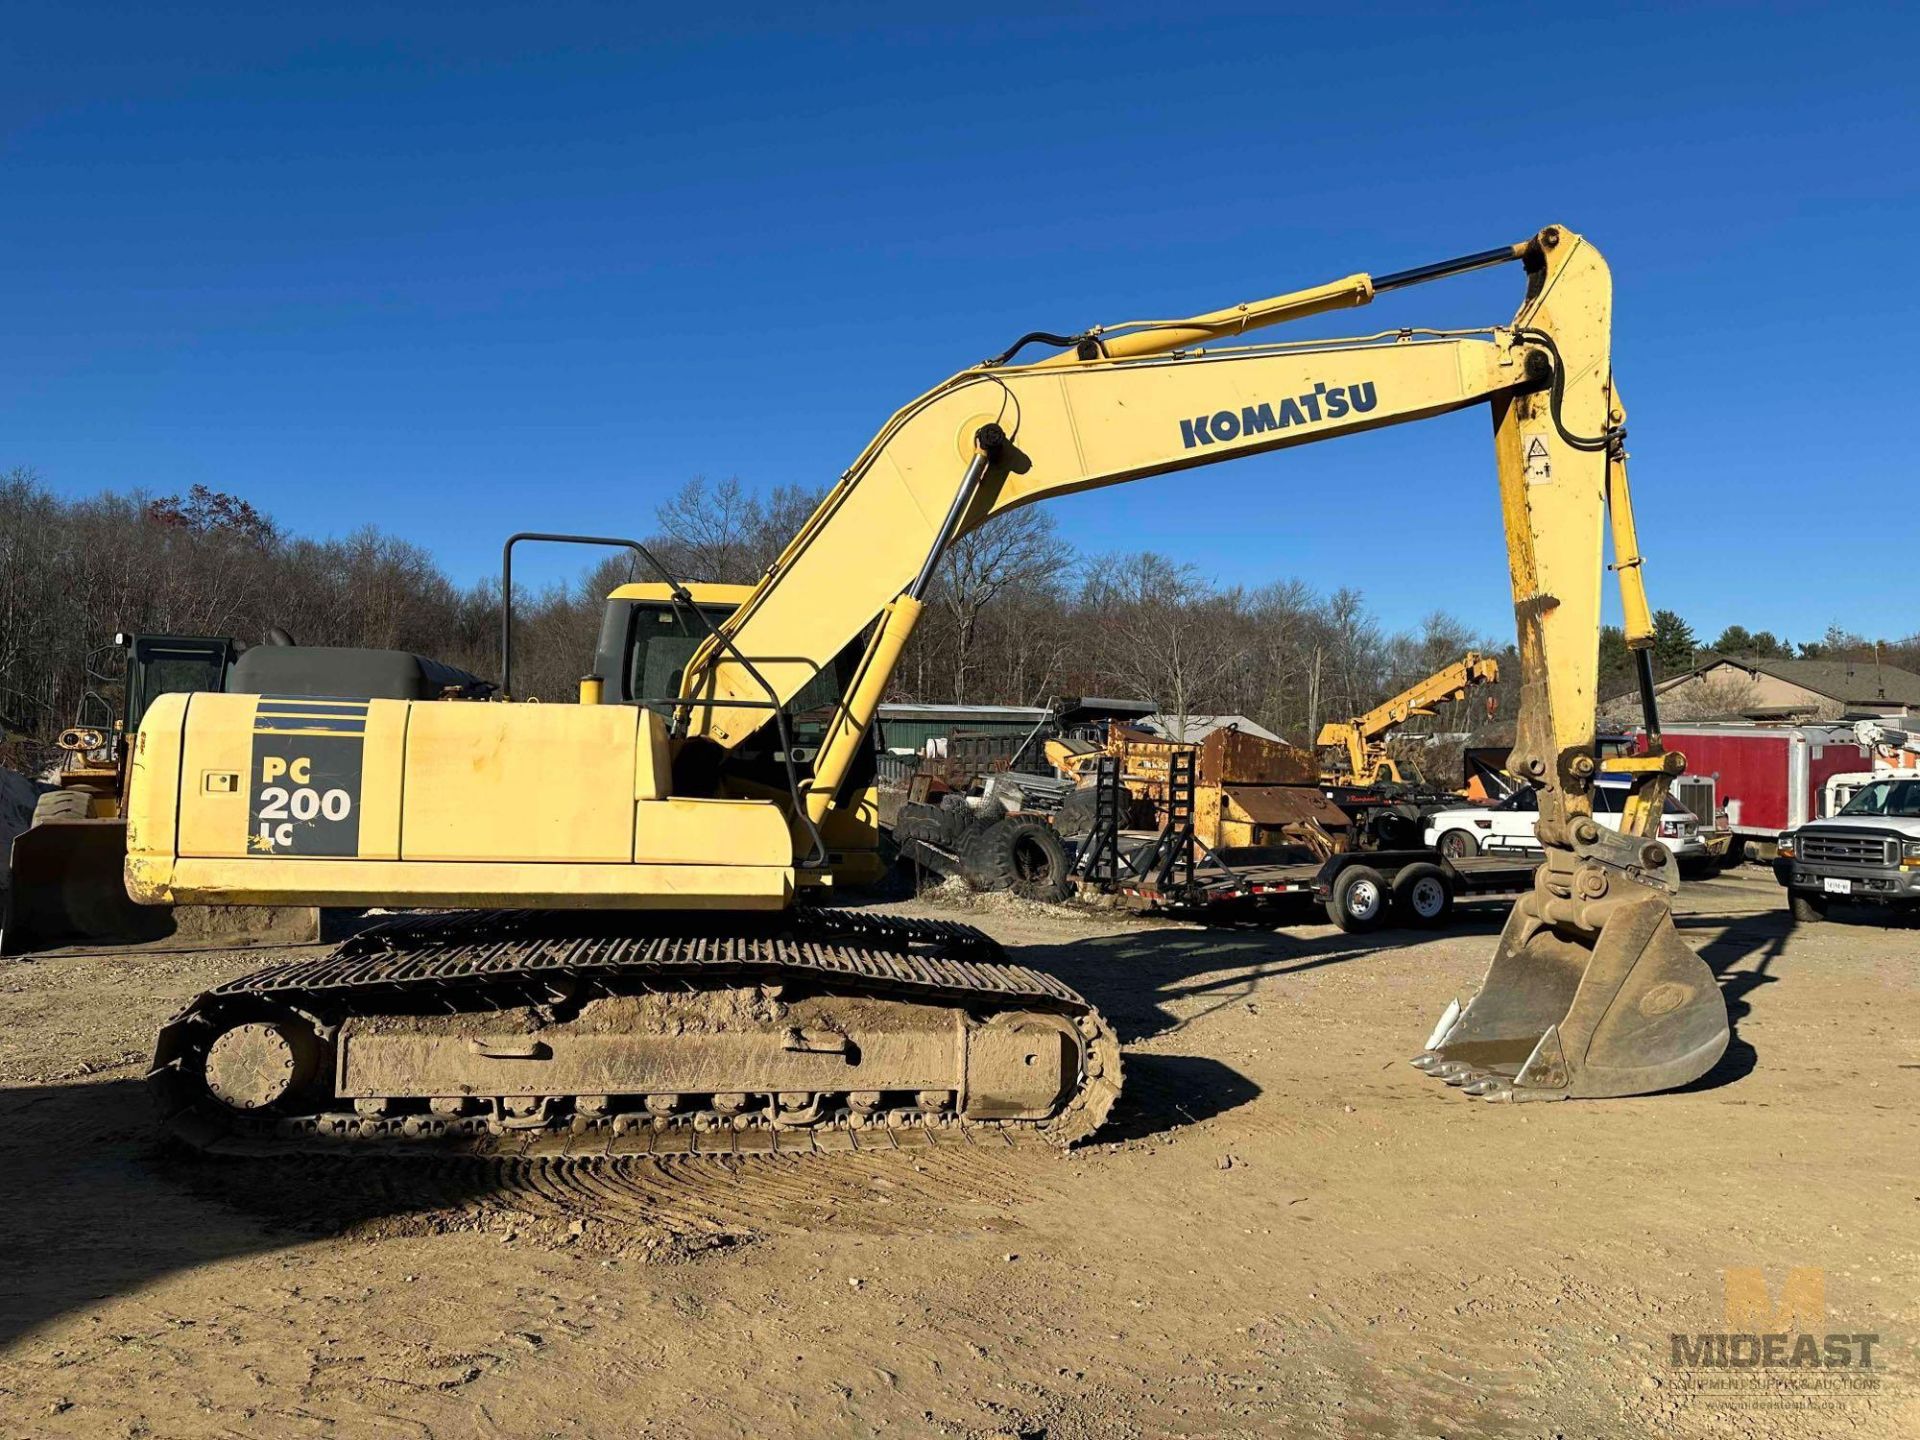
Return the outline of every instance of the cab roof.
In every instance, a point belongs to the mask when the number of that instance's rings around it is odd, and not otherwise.
[[[752,594],[755,586],[712,582],[685,582],[684,589],[690,593],[697,605],[724,605],[735,609]],[[672,590],[665,582],[633,582],[618,586],[609,594],[608,599],[666,604],[672,597]]]

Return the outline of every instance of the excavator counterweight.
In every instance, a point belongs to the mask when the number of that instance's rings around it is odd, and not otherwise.
[[[176,1134],[218,1149],[330,1144],[715,1148],[765,1148],[875,1128],[934,1137],[994,1127],[1072,1141],[1098,1124],[1119,1085],[1119,1047],[1090,1005],[1054,980],[1008,964],[984,935],[928,922],[869,922],[793,903],[830,889],[869,815],[866,735],[948,544],[1002,512],[1043,499],[1489,406],[1517,625],[1521,700],[1513,769],[1538,792],[1542,863],[1475,997],[1452,1008],[1417,1063],[1475,1096],[1541,1099],[1638,1093],[1684,1084],[1709,1070],[1728,1041],[1725,1009],[1712,974],[1677,938],[1669,912],[1678,877],[1653,831],[1679,757],[1662,752],[1648,683],[1649,755],[1631,758],[1632,788],[1619,834],[1593,823],[1595,680],[1608,521],[1631,645],[1643,663],[1652,638],[1625,476],[1624,411],[1611,379],[1611,278],[1597,249],[1554,226],[1526,241],[1375,279],[1363,275],[1207,315],[1028,337],[1060,352],[1027,365],[1006,354],[958,374],[892,415],[754,588],[715,621],[678,581],[611,617],[578,706],[392,701],[304,709],[231,694],[163,698],[142,723],[129,811],[128,892],[141,903],[381,904],[468,912],[445,920],[394,922],[320,961],[273,968],[201,996],[164,1033],[151,1078]],[[1527,293],[1512,323],[1470,331],[1394,331],[1348,339],[1233,344],[1259,328],[1365,304],[1377,293],[1509,261],[1524,264]]]

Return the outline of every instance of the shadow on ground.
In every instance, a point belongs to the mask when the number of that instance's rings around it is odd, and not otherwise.
[[[1381,951],[1418,944],[1438,934],[1496,936],[1505,920],[1505,907],[1478,907],[1460,912],[1447,932],[1391,927],[1364,936],[1338,933],[1303,936],[1284,930],[1148,925],[1124,932],[1065,943],[1019,946],[1011,957],[1057,975],[1091,1001],[1115,1027],[1124,1044],[1176,1033],[1189,1023],[1222,1008],[1250,1001],[1259,982],[1368,958]],[[1198,1011],[1189,1011],[1183,1002],[1204,1001]]]
[[[1760,987],[1776,983],[1779,977],[1771,973],[1774,963],[1782,957],[1796,925],[1784,908],[1722,915],[1700,914],[1676,918],[1676,926],[1682,933],[1719,926],[1719,933],[1696,951],[1716,977],[1727,1008],[1731,1036],[1726,1052],[1712,1070],[1684,1088],[1684,1092],[1715,1089],[1749,1075],[1757,1065],[1756,1049],[1740,1035],[1740,1024],[1753,1010],[1749,996]]]
[[[7,1216],[7,1284],[0,1288],[0,1344],[53,1317],[137,1289],[159,1276],[231,1255],[260,1252],[279,1243],[247,1219],[207,1203],[156,1175],[151,1106],[140,1080],[113,1081],[1,1091],[0,1212]]]
[[[1141,1053],[1126,1056],[1124,1088],[1106,1125],[1099,1131],[1096,1140],[1101,1143],[1146,1139],[1185,1124],[1194,1124],[1246,1104],[1260,1095],[1259,1087],[1238,1072],[1216,1060],[1202,1056]]]

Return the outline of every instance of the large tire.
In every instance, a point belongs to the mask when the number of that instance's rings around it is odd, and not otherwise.
[[[1094,826],[1098,796],[1098,788],[1089,786],[1074,790],[1064,798],[1053,816],[1054,826],[1061,835],[1070,839],[1081,839],[1091,834]]]
[[[1402,868],[1393,878],[1392,891],[1395,906],[1405,919],[1420,926],[1435,927],[1444,924],[1451,911],[1454,897],[1451,883],[1446,873],[1438,866],[1425,863],[1415,863]]]
[[[1332,922],[1348,933],[1364,933],[1377,929],[1384,919],[1389,901],[1388,887],[1381,873],[1369,866],[1353,865],[1341,871],[1333,883],[1325,907]]]
[[[969,812],[963,807],[948,807],[915,802],[902,804],[892,827],[896,842],[917,840],[950,850],[957,848],[969,826]]]
[[[84,820],[90,818],[92,796],[82,790],[65,789],[48,791],[37,798],[30,823],[36,825],[52,821]]]
[[[1031,819],[1010,818],[979,828],[968,836],[962,855],[965,878],[978,889],[989,891],[1004,890],[1024,899],[1052,903],[1066,899],[1070,892],[1069,867],[1062,839],[1052,826]]]
[[[1405,802],[1397,802],[1374,811],[1367,819],[1374,849],[1414,849],[1420,844],[1421,824],[1419,812],[1414,806]]]
[[[1792,918],[1797,922],[1809,923],[1827,920],[1829,903],[1825,896],[1817,893],[1789,892],[1789,907]]]
[[[1436,847],[1442,855],[1450,859],[1472,858],[1480,853],[1480,846],[1476,837],[1469,831],[1457,828],[1444,830],[1438,837]]]

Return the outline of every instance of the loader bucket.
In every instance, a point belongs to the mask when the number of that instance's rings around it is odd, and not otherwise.
[[[122,818],[44,821],[17,836],[11,851],[11,875],[0,920],[0,955],[20,955],[64,945],[121,945],[172,939],[189,948],[218,949],[265,943],[309,943],[319,938],[319,911],[309,907],[155,907],[135,904],[126,894],[123,876],[127,826]]]
[[[97,942],[126,943],[163,938],[170,930],[166,913],[135,905],[126,895],[121,875],[126,845],[126,825],[122,818],[44,821],[17,835],[11,851],[11,872],[4,920],[0,922],[0,954],[14,955],[66,944]]]
[[[1564,912],[1551,923],[1541,914],[1572,911],[1568,901],[1552,899],[1536,888],[1516,903],[1479,990],[1463,1007],[1454,1001],[1413,1065],[1471,1095],[1503,1100],[1598,1098],[1652,1093],[1682,1086],[1704,1075],[1717,1063],[1731,1038],[1725,1004],[1712,971],[1678,938],[1665,897],[1653,892],[1609,902],[1596,934]]]

